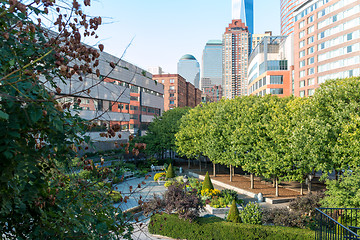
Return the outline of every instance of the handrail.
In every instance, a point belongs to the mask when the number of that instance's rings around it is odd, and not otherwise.
[[[355,235],[356,237],[360,237],[360,235],[357,234],[337,221],[335,220],[331,217],[322,211],[319,210],[322,209],[326,209],[337,210],[341,210],[345,209],[343,210],[347,209],[345,208],[340,209],[342,208],[316,208],[316,210],[320,212],[322,214],[329,218],[329,219],[333,221],[337,224],[341,226],[343,228],[347,230],[351,233]]]

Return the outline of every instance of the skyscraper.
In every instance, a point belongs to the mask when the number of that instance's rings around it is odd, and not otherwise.
[[[240,20],[232,20],[232,23],[227,27],[225,32],[223,35],[223,96],[230,99],[236,96],[243,95],[247,95],[247,73],[248,57],[250,50],[250,34],[246,25]]]
[[[179,74],[187,80],[185,81],[187,81],[191,83],[196,87],[194,88],[199,88],[200,76],[200,66],[198,62],[194,56],[189,54],[185,54],[187,55],[182,56],[178,63],[178,74]]]
[[[291,34],[294,30],[294,12],[298,6],[299,6],[307,0],[280,0],[280,6],[281,26],[281,35],[287,35]]]
[[[244,24],[248,27],[248,31],[252,34],[254,33],[254,10],[253,4],[254,6],[253,0],[232,0],[232,18],[233,20],[237,20],[241,19]]]
[[[220,40],[211,40],[207,42],[203,51],[202,62],[202,75],[200,85],[200,89],[203,90],[206,88],[213,87],[211,86],[217,85],[217,86],[222,84],[222,41]]]

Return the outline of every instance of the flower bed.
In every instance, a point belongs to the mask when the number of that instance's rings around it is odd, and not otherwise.
[[[207,204],[205,207],[205,209],[208,213],[213,214],[226,214],[230,209],[230,207],[218,208],[212,207],[211,205]],[[238,207],[239,211],[243,209],[243,207],[239,206]]]

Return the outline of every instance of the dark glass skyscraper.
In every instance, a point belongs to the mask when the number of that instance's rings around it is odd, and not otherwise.
[[[232,18],[233,20],[237,20],[241,19],[242,21],[248,28],[249,33],[253,34],[254,32],[254,0],[232,0]]]

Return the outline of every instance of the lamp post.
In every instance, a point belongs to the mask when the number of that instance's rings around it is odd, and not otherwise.
[[[308,176],[308,193],[312,192],[311,191],[311,182],[314,177],[314,174],[312,173],[311,172]]]
[[[185,193],[186,191],[186,185],[188,181],[188,177],[189,176],[185,175],[184,174],[183,181],[185,185]]]

